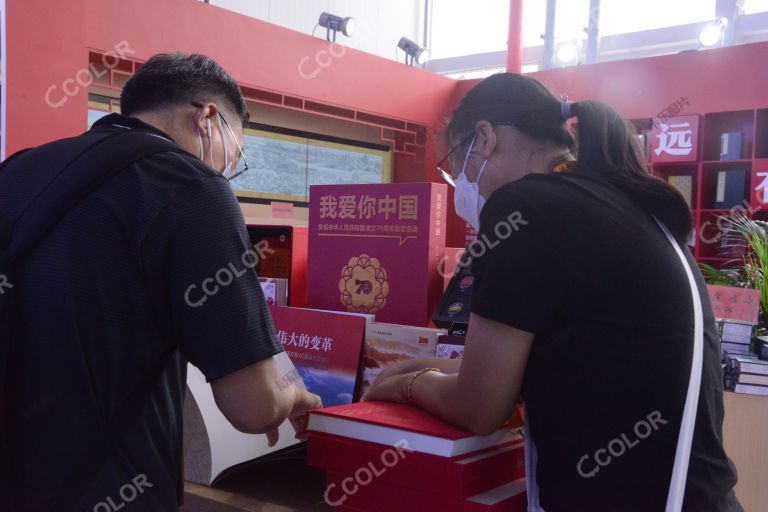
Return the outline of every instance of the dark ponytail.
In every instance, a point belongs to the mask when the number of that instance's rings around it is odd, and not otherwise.
[[[576,129],[578,134],[578,157],[576,172],[601,178],[622,190],[647,211],[664,223],[679,243],[683,244],[687,242],[692,228],[691,210],[678,190],[667,182],[653,175],[644,160],[644,153],[639,144],[636,131],[633,126],[609,106],[596,101],[582,101],[572,104],[571,111],[578,121]]]
[[[692,228],[691,212],[682,195],[667,182],[652,175],[646,163],[634,128],[611,107],[595,101],[583,101],[570,104],[570,112],[577,120],[578,140],[575,140],[565,121],[561,108],[562,102],[537,80],[526,76],[509,73],[500,73],[486,78],[467,93],[458,106],[448,126],[448,137],[459,138],[472,131],[478,121],[485,120],[491,123],[508,123],[538,142],[549,143],[575,151],[578,156],[575,172],[600,178],[622,190],[644,209],[661,220],[681,244],[687,241]]]

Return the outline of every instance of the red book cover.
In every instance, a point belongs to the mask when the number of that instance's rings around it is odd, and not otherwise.
[[[366,326],[366,318],[355,315],[288,307],[270,306],[271,312],[278,338],[294,364],[308,390],[321,396],[324,406],[331,406],[351,403],[354,392]],[[288,380],[293,376],[282,376]]]
[[[406,183],[400,184],[340,185],[315,185],[311,187],[309,221],[310,228],[307,303],[310,307],[374,314],[377,321],[426,327],[442,292],[443,281],[439,269],[445,250],[445,234],[447,190],[446,185],[433,183]]]
[[[503,428],[488,436],[477,436],[468,431],[447,424],[419,408],[398,403],[372,401],[363,402],[311,411],[309,416],[308,431],[337,435],[348,438],[391,446],[400,441],[407,441],[410,449],[418,452],[447,457],[454,457],[478,451],[519,439],[519,435],[508,428]]]
[[[309,433],[307,465],[352,477],[359,468],[369,468],[380,480],[421,491],[459,499],[467,498],[525,476],[522,439],[504,446],[467,456],[451,459],[407,451],[403,445],[389,447],[360,441],[354,441],[331,435]]]
[[[527,507],[525,488],[525,479],[516,480],[467,499],[461,500],[415,490],[383,482],[374,475],[360,473],[353,477],[330,472],[326,478],[326,490],[324,498],[329,505],[346,509],[368,512],[430,512],[434,511],[445,512],[525,512]]]

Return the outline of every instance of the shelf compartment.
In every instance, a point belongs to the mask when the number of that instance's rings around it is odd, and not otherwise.
[[[703,145],[703,161],[720,161],[721,139],[721,134],[735,132],[741,134],[742,139],[740,156],[739,160],[751,159],[753,155],[755,120],[755,110],[743,110],[737,111],[704,114]]]
[[[720,162],[705,163],[702,165],[701,186],[701,202],[699,206],[703,210],[727,210],[735,208],[749,209],[752,171],[752,162],[734,162],[724,161]],[[725,183],[720,182],[720,172],[724,172]]]
[[[708,260],[717,260],[724,261],[735,260],[740,260],[745,252],[743,249],[728,247],[724,235],[724,229],[727,224],[721,217],[729,217],[727,210],[725,213],[701,213],[699,217],[699,223],[697,226],[695,252],[697,259],[701,261]]]
[[[768,108],[767,108],[757,110],[756,118],[755,141],[755,158],[761,159],[768,158]]]

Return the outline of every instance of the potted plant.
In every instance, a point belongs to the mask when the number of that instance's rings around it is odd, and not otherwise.
[[[733,268],[719,269],[707,264],[699,264],[707,284],[731,286],[755,289],[759,291],[760,299],[760,315],[758,327],[760,335],[768,332],[768,222],[752,219],[742,212],[736,211],[727,216],[721,216],[719,220],[723,237],[721,247],[728,249],[744,250],[741,260],[741,264]]]

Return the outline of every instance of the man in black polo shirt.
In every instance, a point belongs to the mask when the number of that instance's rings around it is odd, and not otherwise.
[[[146,511],[177,510],[181,486],[182,412],[187,360],[201,369],[212,386],[218,407],[234,426],[243,432],[264,433],[276,443],[277,426],[288,417],[302,435],[301,417],[310,409],[322,406],[318,397],[295,387],[276,386],[282,378],[275,359],[286,357],[278,340],[255,272],[247,268],[228,284],[207,295],[204,302],[189,299],[189,290],[234,264],[242,266],[251,250],[241,211],[225,176],[235,173],[248,113],[237,83],[216,63],[205,56],[176,54],[154,56],[127,82],[121,97],[122,115],[113,114],[100,119],[92,129],[109,133],[137,130],[177,143],[179,152],[165,152],[136,161],[78,203],[14,270],[19,309],[8,384],[10,407],[6,413],[12,467],[16,476],[17,510],[31,511],[120,509]],[[72,475],[108,423],[130,399],[130,393],[169,347],[178,347],[152,391],[111,448],[98,456],[85,473]],[[40,168],[24,168],[36,149],[0,171],[0,210],[13,219],[24,210],[23,192],[39,187]],[[50,165],[61,167],[64,162],[50,161]]]

